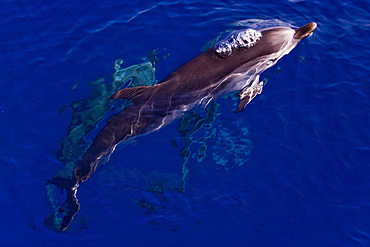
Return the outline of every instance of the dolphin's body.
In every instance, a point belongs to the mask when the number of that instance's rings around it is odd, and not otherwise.
[[[53,217],[54,230],[61,231],[66,229],[79,209],[79,204],[76,197],[77,189],[82,182],[86,181],[95,170],[100,162],[107,160],[117,144],[130,138],[155,131],[176,118],[180,117],[188,110],[198,105],[206,106],[210,101],[221,95],[232,92],[239,91],[240,102],[237,111],[241,111],[256,95],[261,93],[263,82],[259,82],[259,76],[263,71],[272,66],[283,56],[291,51],[301,39],[311,34],[316,27],[316,23],[310,23],[296,30],[286,27],[279,27],[269,28],[258,31],[250,29],[234,33],[225,40],[201,54],[177,69],[157,85],[122,89],[111,96],[111,99],[123,98],[132,102],[132,104],[116,115],[111,117],[106,125],[97,135],[92,144],[75,167],[72,178],[67,179],[55,177],[50,183],[58,186],[60,190],[66,192],[66,201],[60,206]]]

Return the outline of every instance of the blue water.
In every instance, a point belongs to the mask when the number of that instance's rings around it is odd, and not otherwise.
[[[0,75],[1,79],[0,102],[1,139],[0,160],[0,246],[299,246],[370,246],[370,85],[370,5],[368,1],[205,1],[125,1],[97,2],[3,1],[0,10]],[[89,96],[88,83],[103,77],[111,81],[116,59],[123,59],[123,67],[138,64],[154,49],[170,53],[167,59],[161,58],[156,67],[156,78],[160,80],[199,53],[205,44],[230,27],[230,23],[247,19],[279,19],[298,27],[314,20],[319,25],[313,36],[301,43],[261,77],[270,76],[262,94],[258,96],[239,114],[233,113],[236,102],[229,98],[217,100],[219,113],[211,127],[217,129],[215,137],[206,139],[206,157],[198,162],[196,155],[196,144],[187,164],[186,194],[175,190],[182,178],[183,157],[179,153],[184,144],[177,129],[178,121],[154,133],[117,148],[110,161],[98,169],[87,182],[83,183],[78,193],[81,208],[69,232],[56,233],[43,225],[44,219],[53,213],[45,189],[46,181],[54,176],[64,165],[56,156],[60,141],[66,136],[72,113],[71,107],[58,114],[60,107]],[[156,193],[147,189],[151,181],[162,182],[164,193]],[[219,155],[230,161],[226,167],[216,160]],[[234,144],[245,150],[229,148]],[[178,146],[171,144],[170,139],[175,140]]]

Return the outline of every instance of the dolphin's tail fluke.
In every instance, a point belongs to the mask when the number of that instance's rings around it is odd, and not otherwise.
[[[44,225],[47,227],[57,232],[61,232],[65,230],[70,224],[78,211],[80,206],[77,200],[76,195],[78,184],[76,180],[67,178],[56,177],[52,180],[47,182],[47,186],[46,186],[49,198],[51,204],[54,209],[54,213],[44,220]]]

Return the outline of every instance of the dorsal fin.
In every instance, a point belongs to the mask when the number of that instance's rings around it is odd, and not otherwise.
[[[128,100],[130,100],[133,104],[144,101],[145,100],[150,97],[151,93],[152,95],[152,91],[151,89],[155,86],[137,86],[139,87],[125,88],[120,90],[113,94],[109,99],[116,99],[120,98]]]

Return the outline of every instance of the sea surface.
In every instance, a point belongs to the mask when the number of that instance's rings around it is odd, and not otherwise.
[[[370,246],[370,4],[368,0],[320,1],[291,0],[273,1],[209,1],[197,0],[175,1],[18,1],[1,1],[0,18],[0,137],[0,246],[214,246]],[[189,128],[182,128],[180,119],[154,133],[118,146],[108,162],[100,167],[77,191],[81,208],[69,229],[62,233],[55,232],[43,223],[54,211],[45,184],[63,168],[68,149],[60,144],[78,126],[72,121],[84,121],[73,113],[99,107],[99,86],[111,83],[117,70],[146,62],[155,66],[155,80],[160,81],[177,68],[197,55],[225,30],[267,21],[281,22],[296,28],[313,21],[319,24],[313,35],[299,43],[293,51],[260,76],[267,81],[262,92],[241,113],[234,113],[238,102],[233,95],[218,99],[210,105],[212,112],[202,111]],[[89,143],[119,106],[114,105],[94,129],[83,135],[81,149]],[[84,152],[70,151],[70,158],[80,157]],[[193,127],[204,120],[206,124]],[[85,119],[98,119],[89,115]]]

